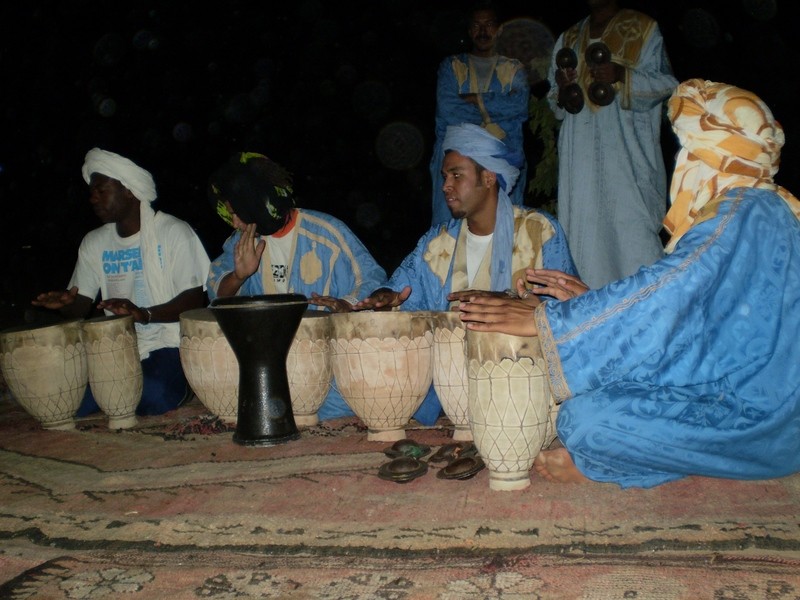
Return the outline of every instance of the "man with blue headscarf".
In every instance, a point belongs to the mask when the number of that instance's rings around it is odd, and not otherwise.
[[[482,295],[511,295],[519,280],[524,281],[526,268],[556,269],[571,274],[577,274],[563,231],[555,219],[541,211],[512,204],[508,195],[519,175],[523,156],[512,151],[501,141],[478,125],[464,124],[448,127],[443,144],[442,187],[452,219],[435,226],[422,236],[413,252],[407,256],[393,274],[387,284],[356,305],[354,309],[446,310],[480,291]],[[414,418],[424,425],[432,425],[439,416],[441,406],[432,387]]]

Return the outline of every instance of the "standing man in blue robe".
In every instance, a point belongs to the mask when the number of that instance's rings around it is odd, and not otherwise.
[[[449,127],[443,143],[445,155],[442,167],[443,191],[451,216],[447,222],[435,226],[422,236],[413,252],[406,257],[392,275],[385,288],[379,289],[355,306],[356,310],[398,308],[402,310],[449,310],[452,304],[477,294],[505,297],[512,292],[513,283],[524,276],[527,268],[555,269],[572,274],[577,274],[563,231],[555,219],[541,211],[512,205],[508,195],[519,175],[519,156],[481,126],[470,124]],[[424,425],[432,425],[440,415],[441,405],[432,388],[414,418]]]
[[[530,87],[524,66],[520,61],[495,53],[495,43],[500,27],[496,10],[488,7],[472,9],[468,31],[472,44],[471,52],[448,56],[440,64],[437,76],[437,99],[435,119],[435,141],[430,167],[432,182],[432,226],[446,221],[451,217],[442,190],[443,182],[441,168],[444,155],[442,145],[448,126],[469,123],[481,125],[498,138],[503,140],[510,150],[519,153],[521,158],[519,184],[508,191],[513,205],[524,204],[527,168],[523,146],[523,127],[529,117],[529,101]]]
[[[535,469],[548,480],[562,482],[612,482],[624,487],[651,487],[691,475],[745,480],[779,478],[800,471],[800,362],[796,357],[800,332],[800,201],[774,182],[785,134],[767,106],[753,93],[725,84],[693,79],[680,84],[668,103],[669,116],[680,144],[671,186],[672,205],[663,223],[671,236],[662,259],[626,278],[592,291],[576,277],[551,271],[530,270],[526,278],[539,286],[527,301],[476,297],[461,305],[462,318],[470,329],[540,337],[553,394],[558,402],[557,433],[563,447],[543,450],[535,460]],[[539,302],[540,292],[560,299]]]
[[[386,281],[386,274],[354,233],[340,220],[320,212],[296,207],[290,174],[282,167],[262,154],[242,152],[236,154],[210,177],[209,194],[219,216],[236,229],[223,244],[223,253],[211,263],[207,281],[208,296],[212,299],[222,296],[294,293],[305,295],[311,304],[335,312],[349,312],[357,302]],[[338,408],[347,407],[334,384],[317,414],[320,420],[343,416]]]
[[[555,43],[549,77],[551,84],[548,100],[560,125],[558,141],[558,217],[565,230],[575,261],[583,279],[594,288],[634,273],[641,266],[651,264],[663,256],[663,245],[659,233],[667,205],[667,179],[660,138],[664,103],[678,84],[673,75],[657,22],[643,13],[618,7],[616,0],[588,0],[591,14],[561,34]],[[610,54],[608,62],[593,65],[586,61],[586,49],[597,43],[605,44]],[[577,58],[577,68],[559,68],[556,60],[561,49],[573,49]],[[577,113],[562,92],[577,84],[584,101]],[[600,96],[601,102],[611,101],[608,105],[597,104],[598,95],[589,93],[592,88],[611,92]]]

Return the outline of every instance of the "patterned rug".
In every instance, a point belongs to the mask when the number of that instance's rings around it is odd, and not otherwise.
[[[622,490],[606,484],[564,485],[547,483],[533,474],[530,488],[514,492],[491,491],[486,469],[467,480],[441,480],[433,463],[426,475],[402,485],[377,477],[379,467],[389,460],[382,451],[391,444],[368,441],[365,428],[357,419],[340,419],[302,430],[300,439],[271,447],[246,447],[232,442],[232,426],[211,416],[196,399],[180,409],[161,417],[141,417],[134,429],[112,432],[102,414],[80,421],[75,431],[46,431],[5,394],[0,403],[0,598],[128,598],[135,600],[194,598],[466,599],[579,598],[702,598],[732,600],[800,598],[800,476],[768,481],[738,482],[693,477],[649,490]],[[452,425],[444,418],[432,428],[410,425],[406,436],[434,449],[451,442]]]

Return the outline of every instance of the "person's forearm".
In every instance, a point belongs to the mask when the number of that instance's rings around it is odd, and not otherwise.
[[[218,297],[234,296],[238,293],[245,280],[238,277],[233,270],[231,271],[221,280],[216,292]]]
[[[203,307],[206,303],[205,293],[200,285],[199,287],[188,289],[174,297],[173,299],[163,304],[140,308],[146,315],[142,322],[146,324],[158,322],[175,322],[179,320],[180,314],[188,310]]]

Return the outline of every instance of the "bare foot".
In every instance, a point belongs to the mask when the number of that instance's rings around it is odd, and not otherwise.
[[[538,474],[545,479],[552,482],[569,483],[585,483],[591,481],[578,470],[567,451],[564,447],[554,449],[541,451],[534,460],[534,467]]]

